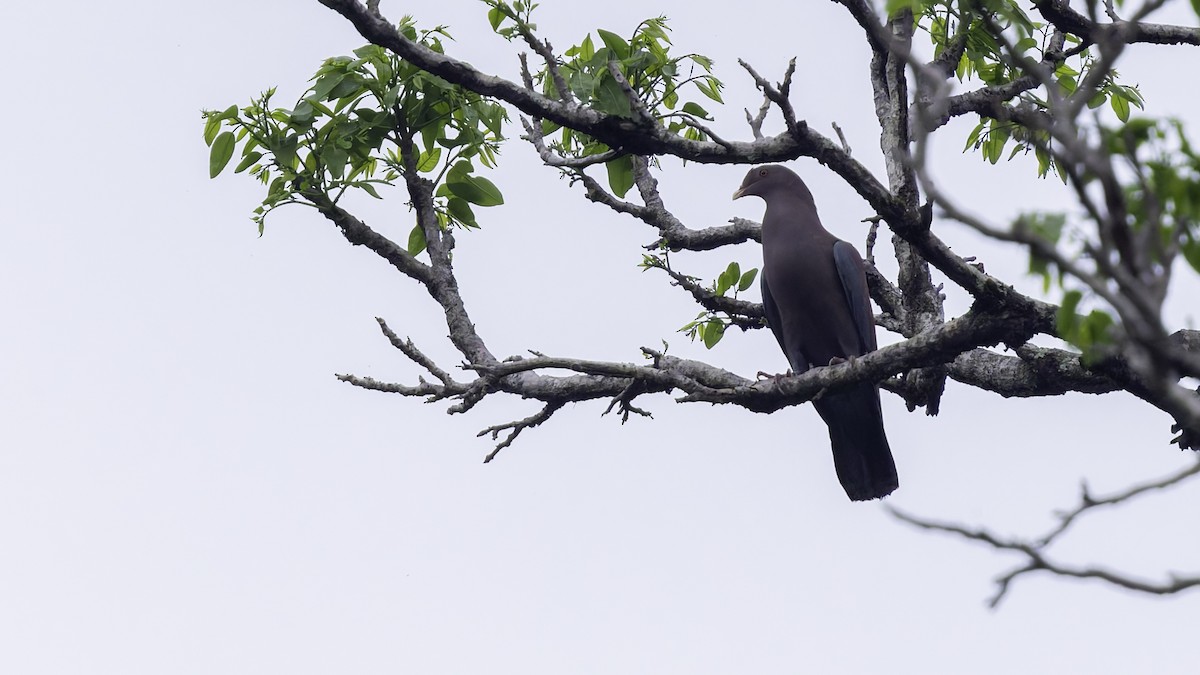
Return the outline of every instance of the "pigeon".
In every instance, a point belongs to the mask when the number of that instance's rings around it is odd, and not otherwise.
[[[782,165],[768,165],[752,168],[733,197],[756,196],[762,198],[767,205],[762,224],[763,266],[760,278],[766,320],[785,354],[793,373],[800,374],[812,367],[836,364],[875,350],[877,345],[863,259],[852,245],[835,237],[822,226],[811,191],[797,174]],[[853,501],[878,500],[898,488],[897,472],[883,424],[878,386],[868,381],[815,399],[813,405],[828,426],[836,473],[848,497]]]

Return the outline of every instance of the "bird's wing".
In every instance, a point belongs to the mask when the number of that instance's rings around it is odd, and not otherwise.
[[[787,352],[782,331],[782,321],[778,308],[770,291],[767,280],[764,267],[760,272],[760,285],[763,301],[764,311],[768,325],[774,334],[781,348],[785,353]]]
[[[764,267],[759,274],[764,310],[767,321],[781,348],[788,360],[793,373],[799,374],[808,370],[809,364],[806,357],[795,350],[788,348],[783,332],[781,315],[769,287]]]
[[[875,350],[877,345],[869,293],[866,283],[864,262],[854,247],[843,241],[837,241],[832,249],[835,264],[863,353]]]

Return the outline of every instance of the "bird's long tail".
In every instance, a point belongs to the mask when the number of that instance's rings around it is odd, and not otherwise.
[[[828,426],[836,471],[842,485],[851,501],[860,501],[881,498],[893,492],[898,486],[897,472],[883,425],[878,389],[872,383],[863,383],[849,390],[825,396],[815,401],[814,405]]]

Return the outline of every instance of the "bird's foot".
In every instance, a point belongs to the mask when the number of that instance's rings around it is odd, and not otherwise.
[[[762,371],[758,371],[755,377],[759,380],[770,380],[776,382],[782,378],[791,376],[793,374],[790,369],[785,373],[779,373],[773,374]]]
[[[962,260],[970,265],[975,268],[982,273],[986,273],[984,265],[982,262],[977,262],[977,258],[974,256],[970,256],[966,257],[963,257]]]
[[[846,363],[848,359],[842,357],[834,356],[829,361],[828,365],[831,366],[837,365],[842,363]],[[854,357],[849,357],[852,359]]]

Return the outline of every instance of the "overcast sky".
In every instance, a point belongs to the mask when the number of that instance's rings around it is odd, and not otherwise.
[[[570,407],[483,466],[491,446],[477,430],[535,412],[535,403],[492,397],[466,416],[447,416],[445,406],[355,389],[333,378],[343,371],[411,384],[419,373],[377,331],[376,315],[448,366],[458,363],[439,310],[417,286],[300,206],[275,213],[261,239],[249,217],[263,190],[245,175],[208,179],[200,110],[242,104],[270,85],[289,106],[324,57],[348,53],[364,42],[343,19],[315,2],[95,3],[72,1],[0,6],[5,77],[0,257],[0,672],[29,674],[470,673],[681,673],[1194,672],[1197,594],[1162,600],[1046,577],[1022,578],[997,613],[984,608],[993,577],[1015,561],[959,541],[912,531],[890,519],[878,504],[849,504],[834,476],[825,428],[809,405],[766,416],[731,408],[681,405],[662,395],[639,401],[656,415],[621,426],[598,402]],[[745,375],[786,367],[768,332],[732,333],[712,353],[674,332],[698,311],[682,292],[636,267],[651,230],[587,202],[515,139],[492,175],[508,203],[478,212],[483,230],[459,235],[456,262],[469,311],[491,350],[637,361],[640,347],[670,342],[672,353],[704,359]],[[890,503],[918,514],[993,527],[1005,534],[1036,534],[1075,499],[1085,477],[1099,493],[1171,472],[1193,459],[1169,446],[1168,417],[1125,394],[1011,401],[950,383],[939,418],[907,413],[897,397],[884,395],[885,415],[902,482]],[[719,129],[744,138],[741,109],[761,102],[736,57],[777,81],[790,57],[799,56],[794,97],[798,113],[822,132],[838,121],[859,159],[882,174],[860,29],[831,2],[702,4],[670,0],[605,3],[544,1],[538,26],[560,50],[599,26],[625,34],[647,15],[671,16],[677,51],[711,55],[728,87]],[[1184,489],[1087,521],[1055,551],[1066,561],[1098,561],[1149,578],[1200,568],[1196,489]],[[935,173],[978,212],[1002,224],[1022,210],[1068,206],[1056,181],[1036,181],[1031,160],[993,167],[959,151],[972,121],[941,131]],[[728,200],[745,168],[684,165],[668,158],[662,178],[666,202],[691,228],[762,215],[760,202]],[[489,32],[484,5],[468,0],[385,2],[384,14],[452,26],[450,52],[489,72],[515,77],[515,49]],[[1197,62],[1195,49],[1137,47],[1120,69],[1125,82],[1140,84],[1153,113],[1179,116],[1198,129],[1196,88],[1177,79]],[[866,203],[813,160],[791,164],[808,181],[829,229],[861,247]],[[1022,255],[938,222],[939,235],[1026,291],[1037,290]],[[750,247],[672,259],[685,271],[710,277],[731,260],[757,267],[760,250]],[[413,222],[397,193],[388,202],[361,206],[371,226],[402,240]],[[1170,303],[1176,328],[1190,324],[1197,284],[1190,278]],[[1181,2],[1174,15],[1195,22]]]

